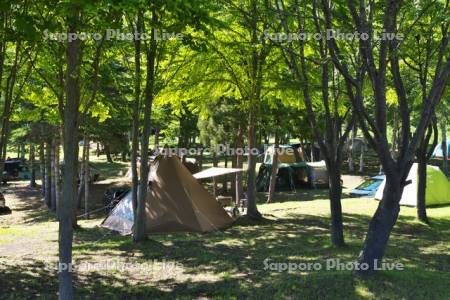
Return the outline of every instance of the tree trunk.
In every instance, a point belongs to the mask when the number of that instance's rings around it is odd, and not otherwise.
[[[138,157],[139,145],[139,115],[140,117],[139,109],[140,105],[141,83],[141,43],[140,39],[135,39],[134,42],[135,54],[135,61],[134,94],[134,100],[132,108],[132,134],[131,141],[132,145],[131,152],[131,162],[132,182],[132,186],[131,190],[132,194],[132,199],[133,217],[136,221],[137,215],[138,187],[139,183],[137,161]],[[132,28],[135,32],[140,33],[142,30],[142,13],[138,11],[136,26],[136,28]]]
[[[343,228],[342,210],[341,201],[342,190],[340,169],[339,166],[329,167],[329,178],[330,182],[329,191],[330,204],[331,220],[331,241],[333,245],[337,247],[341,247],[345,245],[344,239]]]
[[[236,176],[231,176],[231,184],[230,188],[231,188],[230,192],[233,198],[237,197],[236,196]],[[233,154],[231,157],[231,162],[232,168],[237,168],[236,161],[236,154]],[[236,142],[234,145],[234,149],[236,149]],[[235,202],[236,204],[236,201]]]
[[[46,185],[45,181],[46,183],[45,177],[46,179],[45,168],[45,146],[44,142],[41,142],[39,149],[40,170],[41,178],[41,185],[42,195],[44,198],[44,202],[47,203],[45,200],[46,191],[45,187]]]
[[[359,171],[361,173],[365,172],[364,171],[364,161],[365,147],[364,140],[363,143],[361,145],[360,154]]]
[[[371,275],[375,270],[375,265],[380,263],[383,257],[392,229],[395,224],[399,214],[400,208],[399,204],[403,190],[398,179],[401,176],[396,176],[397,178],[394,177],[387,179],[383,194],[383,197],[372,219],[369,224],[369,228],[365,239],[362,251],[358,258],[358,262],[361,266],[364,262],[368,266],[367,270],[361,270],[354,272],[359,275]]]
[[[67,64],[66,79],[66,102],[64,108],[64,157],[65,163],[63,177],[63,186],[59,222],[59,299],[70,300],[74,298],[74,294],[72,282],[72,272],[71,268],[72,264],[73,217],[74,206],[76,209],[76,186],[78,171],[78,117],[80,97],[80,81],[81,47],[79,39],[68,42],[66,57]],[[76,6],[71,8],[71,13],[68,18],[68,34],[77,34],[77,29],[80,19],[79,10]]]
[[[84,169],[84,197],[85,219],[89,219],[89,196],[90,191],[89,187],[90,181],[90,177],[89,156],[89,143],[90,145],[89,136],[85,134],[84,143],[85,152]]]
[[[157,127],[155,128],[154,141],[154,145],[155,151],[158,151],[159,149],[159,128]]]
[[[25,148],[25,144],[20,144],[20,158],[23,162],[25,160],[26,150]]]
[[[427,223],[429,222],[427,217],[426,208],[426,190],[427,184],[426,180],[427,176],[427,162],[426,155],[420,150],[418,151],[422,152],[418,157],[418,175],[417,198],[417,216],[420,221]]]
[[[242,125],[239,125],[238,130],[238,132],[236,142],[236,167],[242,169],[243,167],[243,154],[242,156],[243,148],[243,129]],[[236,186],[235,190],[236,194],[235,199],[236,206],[240,206],[240,200],[243,194],[243,187],[242,182],[243,178],[242,176],[242,172],[237,172],[235,176],[236,182]]]
[[[226,193],[228,192],[228,177],[227,175],[223,175],[222,182],[223,192]],[[228,157],[225,152],[224,157],[224,167],[227,168],[228,166]]]
[[[199,167],[200,171],[203,169],[204,152],[204,148],[201,148],[199,157],[198,162]]]
[[[144,106],[144,113],[143,130],[141,142],[141,150],[140,183],[138,193],[138,197],[136,213],[136,218],[134,223],[133,240],[136,242],[142,241],[146,239],[145,204],[146,197],[148,189],[149,181],[148,183],[149,176],[148,153],[150,133],[151,133],[151,118],[152,106],[154,95],[155,66],[156,54],[156,40],[154,34],[155,34],[154,30],[151,30],[151,38],[149,48],[146,49],[147,65],[147,72],[145,93]],[[152,20],[155,24],[157,20],[156,12],[152,11]]]
[[[56,143],[54,139],[53,139],[51,143],[49,145],[51,149],[50,150],[50,160],[51,186],[50,191],[51,189],[51,204],[52,210],[56,212],[57,211],[56,196],[56,190],[55,186],[56,178],[56,173],[54,172],[55,168],[55,145]]]
[[[256,150],[255,146],[256,142],[255,126],[256,120],[254,109],[250,109],[249,121],[248,138],[249,151],[248,156],[248,167],[247,197],[247,214],[250,218],[257,219],[263,218],[262,217],[257,208],[256,187],[256,161],[257,157],[256,153],[252,153]]]
[[[36,186],[36,181],[35,162],[35,148],[33,144],[30,144],[30,152],[29,156],[30,166],[30,186],[31,188],[35,188]]]
[[[55,182],[54,187],[55,185],[56,201],[56,209],[58,217],[61,203],[61,182],[60,161],[60,141],[58,138],[55,143],[55,158],[54,169],[53,171],[55,175]]]
[[[349,172],[354,172],[354,163],[353,158],[355,150],[355,141],[357,134],[357,127],[355,123],[353,126],[351,140],[349,145],[348,154],[348,160]]]
[[[212,177],[213,183],[213,194],[215,198],[217,195],[217,182],[215,178],[216,177]],[[218,167],[218,163],[217,154],[215,151],[212,154],[213,163],[213,167]]]
[[[448,158],[449,154],[450,153],[447,153],[448,148],[447,148],[446,123],[445,118],[441,123],[441,130],[442,142],[441,144],[443,156],[442,169],[445,175],[448,176],[449,176]]]
[[[99,157],[100,155],[100,144],[98,141],[96,144],[96,156]]]
[[[397,108],[394,108],[393,122],[392,141],[391,153],[392,157],[396,157],[397,156],[398,144],[398,134],[399,126],[398,113]]]
[[[272,202],[275,193],[276,183],[278,168],[278,163],[279,139],[277,131],[275,134],[275,141],[273,158],[272,165],[270,180],[269,186],[269,190],[267,202],[268,203]]]
[[[106,156],[108,164],[109,163],[113,163],[113,161],[110,150],[110,146],[106,143],[104,145],[104,149]]]
[[[83,138],[83,146],[82,150],[81,159],[77,181],[77,190],[76,207],[79,212],[80,209],[81,211],[84,194],[85,184],[84,175],[85,177],[85,166],[86,152],[86,148],[84,145],[84,136]],[[76,214],[73,215],[76,216]]]
[[[51,142],[46,142],[45,147],[45,198],[45,202],[47,206],[49,209],[53,209],[52,205],[52,201],[51,194],[52,193],[51,186],[51,173],[52,175],[51,168]]]

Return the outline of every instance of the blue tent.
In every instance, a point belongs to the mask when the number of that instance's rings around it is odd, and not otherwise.
[[[443,154],[442,143],[439,143],[435,148],[432,155],[433,158],[443,158]],[[450,156],[450,140],[448,140],[447,143],[447,158],[449,158]]]

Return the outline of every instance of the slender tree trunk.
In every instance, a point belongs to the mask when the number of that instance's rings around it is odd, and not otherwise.
[[[60,141],[58,138],[55,143],[55,158],[54,169],[53,171],[55,175],[55,184],[54,182],[56,197],[56,210],[59,218],[59,214],[61,202],[61,182],[60,161]]]
[[[110,150],[110,146],[106,143],[104,145],[104,149],[106,156],[108,164],[109,163],[113,163],[113,161]]]
[[[89,143],[90,145],[89,136],[85,134],[84,143],[85,152],[84,169],[84,198],[85,218],[89,220],[89,207],[90,187],[90,177],[89,156]]]
[[[77,189],[77,193],[76,204],[77,210],[80,210],[84,194],[85,182],[84,178],[85,174],[85,169],[86,149],[83,142],[82,154],[81,157],[80,169],[78,175],[77,183],[78,183]],[[73,215],[76,216],[76,214]],[[83,141],[84,143],[84,138]]]
[[[425,153],[420,153],[418,160],[418,175],[417,198],[417,216],[420,221],[427,223],[429,223],[427,216],[426,209],[426,204],[427,172],[427,161]]]
[[[157,127],[155,128],[154,141],[154,145],[155,151],[158,151],[159,149],[159,136],[160,132],[159,131],[159,127]]]
[[[145,93],[144,106],[143,108],[144,112],[143,131],[141,141],[141,150],[140,183],[138,193],[138,197],[135,224],[134,222],[133,240],[136,242],[146,239],[145,205],[148,188],[149,171],[148,156],[149,141],[151,130],[151,114],[154,95],[155,63],[157,46],[154,34],[155,34],[153,29],[151,32],[151,38],[149,48],[146,49],[147,65],[147,73]],[[156,12],[152,11],[152,21],[156,23],[157,19]]]
[[[201,148],[198,162],[199,168],[201,171],[203,168],[204,152],[204,148]]]
[[[217,182],[215,177],[212,177],[213,183],[213,194],[215,198],[217,195]],[[213,163],[213,167],[217,167],[218,165],[217,153],[214,151],[212,154]]]
[[[341,203],[342,187],[341,181],[340,166],[334,166],[329,168],[329,178],[330,182],[329,191],[330,204],[331,218],[331,241],[334,246],[341,247],[345,245],[344,238],[343,228],[342,209]]]
[[[397,220],[400,209],[399,203],[403,192],[403,187],[400,185],[399,176],[394,176],[386,181],[386,185],[384,189],[383,196],[373,217],[369,224],[369,228],[366,236],[361,254],[358,258],[358,262],[360,265],[367,264],[368,268],[367,270],[356,271],[357,274],[362,275],[371,275],[375,270],[376,264],[381,262],[386,247],[388,242],[391,231]]]
[[[63,177],[63,186],[59,220],[59,299],[70,300],[74,298],[74,292],[72,282],[72,272],[71,268],[72,264],[73,218],[73,213],[76,209],[76,186],[78,171],[78,117],[80,98],[80,81],[81,47],[80,40],[76,39],[68,42],[66,59],[67,63],[66,80],[66,101],[64,109],[64,157],[65,163]],[[79,8],[76,6],[71,8],[71,13],[68,17],[68,34],[77,34],[77,30],[80,20]]]
[[[141,43],[140,39],[134,39],[135,57],[135,67],[134,90],[134,100],[132,110],[133,123],[132,124],[132,136],[131,140],[132,144],[131,155],[132,186],[131,193],[132,191],[132,204],[134,220],[136,220],[137,216],[138,187],[139,183],[137,161],[138,157],[139,145],[139,118],[140,114],[139,111],[140,105],[141,83]],[[142,30],[142,12],[138,12],[136,26],[135,31],[139,34]],[[156,143],[156,135],[155,137],[155,145]]]
[[[392,144],[391,151],[392,157],[396,157],[397,156],[398,146],[398,134],[399,126],[398,113],[397,108],[394,108],[393,123],[392,140]]]
[[[40,170],[41,178],[41,185],[42,195],[44,198],[44,202],[47,203],[45,200],[46,191],[45,189],[46,183],[45,177],[46,179],[45,168],[45,146],[44,142],[41,142],[39,149]]]
[[[354,172],[354,163],[353,159],[355,151],[355,141],[357,134],[357,127],[355,123],[352,130],[352,134],[348,151],[348,160],[349,170],[350,172]]]
[[[51,193],[51,204],[52,210],[56,212],[57,211],[56,192],[56,188],[55,184],[56,180],[56,173],[54,172],[55,168],[55,145],[56,143],[54,139],[52,141],[49,145],[51,149],[50,150],[50,161],[51,185],[50,183],[51,189],[50,187]]]
[[[228,192],[228,176],[226,175],[221,176],[223,177],[222,180],[223,192],[226,193]],[[228,166],[228,157],[225,152],[224,157],[224,167],[227,168]]]
[[[364,171],[364,160],[365,148],[364,139],[363,142],[361,145],[360,154],[359,171],[361,173],[365,172]]]
[[[444,119],[441,123],[441,130],[442,142],[441,144],[443,156],[442,168],[445,175],[448,176],[449,176],[448,158],[449,154],[447,151],[448,150],[447,145],[446,126],[446,122]]]
[[[20,158],[23,162],[25,159],[26,151],[24,142],[23,144],[20,144]]]
[[[269,186],[269,190],[267,202],[268,203],[272,202],[275,192],[277,175],[278,171],[278,159],[279,143],[279,139],[278,132],[276,132],[275,135],[275,141],[273,158],[272,165],[270,180]]]
[[[46,142],[45,147],[45,198],[45,202],[47,206],[49,209],[53,209],[52,205],[52,201],[51,194],[52,193],[51,186],[51,173],[52,175],[51,168],[51,142]]]
[[[238,130],[238,132],[236,142],[236,167],[242,169],[243,167],[243,154],[242,156],[243,148],[243,129],[242,125],[239,125]],[[243,188],[242,181],[243,179],[242,172],[237,172],[235,176],[236,182],[236,194],[235,198],[236,204],[238,207],[240,204],[240,200],[243,194]]]
[[[256,136],[255,132],[256,120],[254,109],[250,109],[248,137],[249,152],[248,155],[248,167],[247,197],[247,215],[251,218],[255,219],[259,219],[262,217],[257,208],[256,187],[256,162],[257,156],[254,152],[256,144]]]
[[[231,176],[231,187],[230,185],[231,190],[232,191],[230,191],[233,198],[237,197],[236,196],[236,176]],[[236,154],[233,154],[231,160],[232,168],[237,168],[236,161]],[[236,149],[236,142],[234,145],[234,149]],[[235,202],[236,204],[236,201]]]
[[[35,146],[32,144],[30,144],[30,152],[29,156],[30,166],[30,186],[31,188],[35,188],[36,186],[36,181],[35,162]]]
[[[98,141],[96,144],[96,153],[97,159],[100,155],[100,144]]]

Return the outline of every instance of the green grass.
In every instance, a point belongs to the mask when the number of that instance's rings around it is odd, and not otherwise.
[[[346,247],[342,249],[332,248],[329,241],[329,204],[328,200],[294,201],[259,205],[266,219],[257,223],[243,219],[227,230],[206,234],[179,234],[155,235],[142,244],[134,244],[128,236],[115,235],[99,227],[100,219],[79,222],[83,228],[76,231],[74,239],[74,260],[78,262],[102,263],[108,262],[125,263],[146,263],[148,268],[141,270],[123,270],[118,267],[111,267],[107,270],[81,270],[76,273],[75,282],[78,298],[120,298],[185,299],[195,298],[236,299],[250,298],[260,299],[449,299],[448,285],[449,281],[450,207],[429,208],[428,213],[432,222],[431,227],[415,221],[415,209],[402,206],[401,215],[393,231],[385,257],[388,261],[404,263],[404,271],[382,271],[367,280],[358,279],[348,271],[278,272],[264,269],[264,260],[268,258],[273,262],[316,262],[323,263],[330,258],[338,258],[343,262],[353,262],[358,255],[369,220],[377,205],[376,201],[365,199],[343,199]],[[25,225],[12,226],[0,230],[0,291],[0,298],[11,299],[39,296],[53,298],[57,289],[56,273],[43,267],[46,262],[56,262],[57,222],[30,222]],[[31,251],[21,256],[14,255],[11,245],[19,241],[30,246],[42,247],[44,240],[49,246],[47,251]],[[161,262],[178,263],[178,267],[166,269]]]

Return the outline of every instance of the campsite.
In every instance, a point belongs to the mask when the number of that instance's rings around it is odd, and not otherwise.
[[[1,0],[0,11],[0,299],[427,299],[450,299],[450,0],[393,1],[257,0]]]

